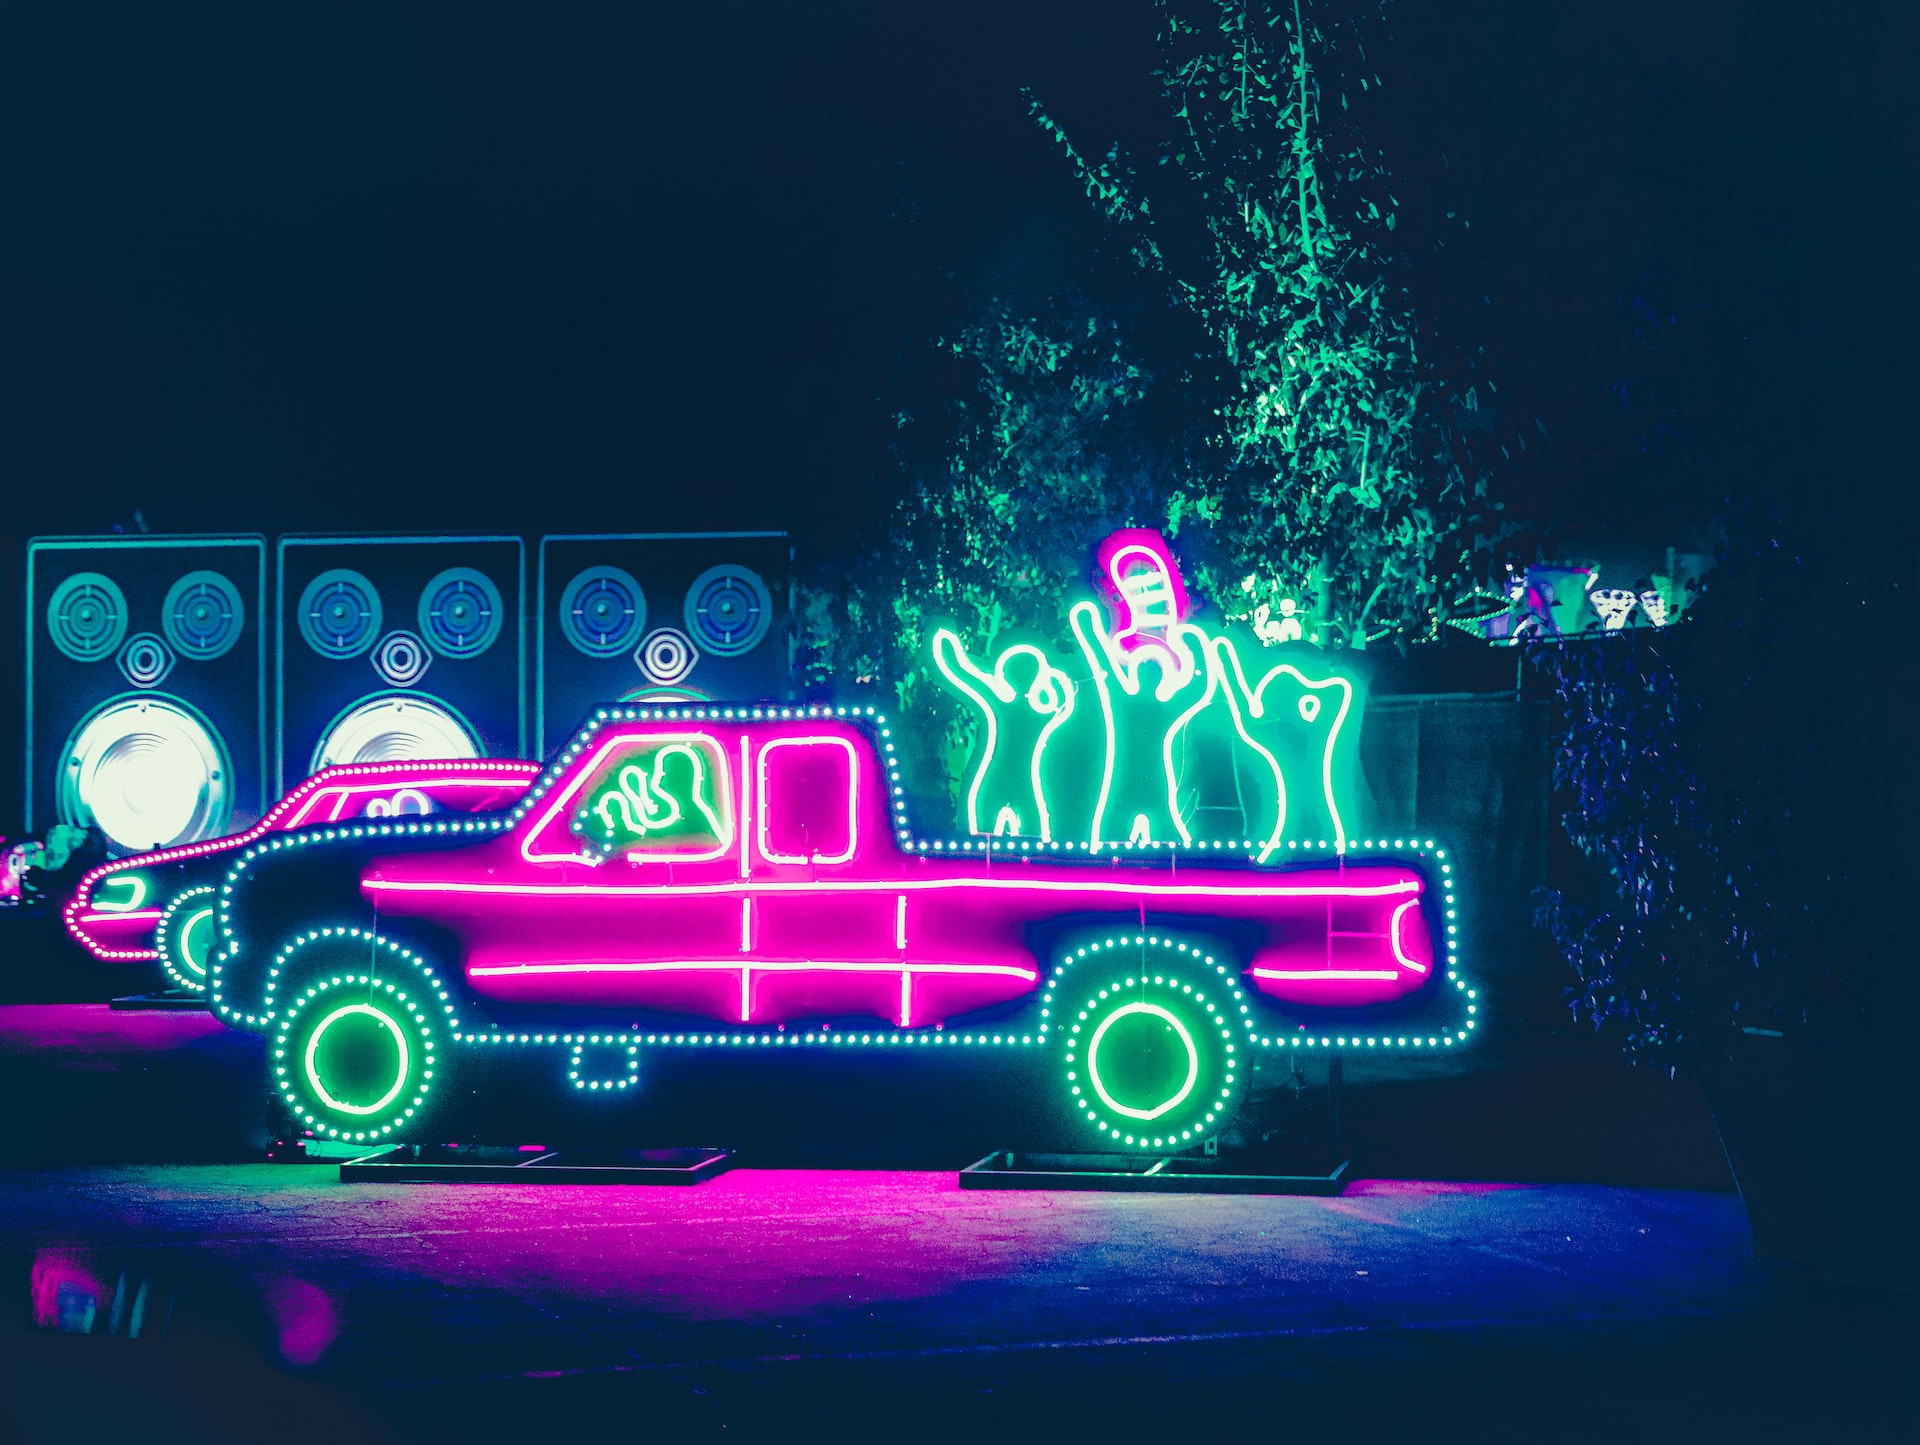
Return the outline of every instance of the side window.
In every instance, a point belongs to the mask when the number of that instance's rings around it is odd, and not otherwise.
[[[768,742],[760,749],[757,766],[757,851],[763,860],[774,863],[838,864],[852,859],[857,845],[857,760],[854,745],[843,737],[785,737]]]
[[[689,732],[617,735],[604,741],[575,780],[548,806],[535,813],[521,850],[528,862],[601,862],[618,856],[633,861],[696,861],[721,857],[733,848],[736,829],[731,777],[718,742],[707,735]]]
[[[577,837],[606,856],[690,858],[719,856],[728,850],[735,832],[726,787],[726,770],[711,739],[697,738],[652,741],[619,750],[595,771],[581,795],[571,826]]]

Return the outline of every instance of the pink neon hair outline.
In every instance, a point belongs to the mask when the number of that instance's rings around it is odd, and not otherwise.
[[[771,738],[761,744],[755,764],[756,791],[759,805],[756,814],[755,842],[761,860],[773,864],[837,865],[851,861],[858,851],[858,805],[860,757],[850,740],[836,735],[821,735]],[[848,842],[844,852],[830,856],[817,853],[805,856],[774,853],[768,845],[767,826],[771,808],[768,801],[767,757],[780,748],[817,746],[823,744],[834,745],[843,750],[848,758]]]
[[[1190,608],[1180,569],[1165,538],[1151,529],[1122,529],[1104,538],[1096,553],[1102,590],[1106,593],[1115,626],[1113,642],[1129,653],[1143,646],[1158,645],[1172,650],[1167,639],[1189,614]],[[1144,571],[1154,579],[1144,589],[1135,581]],[[1131,564],[1145,562],[1144,569]]]
[[[597,867],[603,860],[579,851],[571,853],[534,853],[534,846],[557,817],[567,807],[614,750],[624,744],[689,744],[706,752],[714,777],[722,782],[719,812],[729,825],[729,833],[717,848],[685,853],[647,852],[636,857],[637,849],[626,850],[624,854],[632,863],[709,861],[728,855],[738,835],[737,816],[732,797],[731,769],[717,740],[708,732],[675,730],[637,731],[623,728],[608,735],[585,763],[579,765],[571,781],[561,790],[536,823],[525,829],[519,850],[523,860],[531,864],[575,862]]]
[[[300,820],[285,821],[302,803],[345,778],[399,773],[410,781],[436,787],[470,775],[494,784],[516,782],[531,784],[544,769],[540,764],[516,760],[470,759],[403,763],[343,764],[324,769],[299,784],[243,832],[113,860],[95,866],[82,876],[63,908],[63,922],[72,938],[98,960],[116,962],[158,961],[160,955],[155,948],[114,949],[97,945],[81,928],[82,912],[90,907],[92,889],[99,880],[115,873],[146,868],[240,848],[273,831],[290,831]],[[377,786],[395,786],[392,781]]]
[[[1391,915],[1388,932],[1389,942],[1396,961],[1401,966],[1425,976],[1431,969],[1407,956],[1402,946],[1400,934],[1402,917],[1416,905],[1416,900],[1408,900],[1397,907]]]

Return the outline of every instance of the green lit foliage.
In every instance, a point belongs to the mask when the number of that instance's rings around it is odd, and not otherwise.
[[[1163,502],[1129,412],[1143,399],[1150,378],[1131,357],[1120,322],[1069,297],[1041,317],[1016,316],[1001,304],[938,345],[973,380],[973,393],[951,404],[952,429],[936,457],[915,455],[902,443],[902,463],[914,479],[891,504],[880,545],[827,584],[800,588],[801,665],[812,686],[885,685],[910,747],[935,746],[938,756],[911,760],[956,790],[972,743],[971,720],[952,709],[933,667],[930,644],[935,625],[954,623],[989,656],[1013,628],[1033,627],[1063,637],[1069,604],[1087,587],[1094,545],[1116,528],[1151,522]]]
[[[1204,336],[1193,382],[1213,397],[1204,434],[1166,500],[1165,525],[1188,552],[1200,593],[1226,604],[1245,578],[1255,578],[1261,601],[1312,597],[1327,642],[1356,645],[1390,634],[1426,636],[1486,542],[1474,534],[1486,478],[1466,474],[1421,365],[1409,300],[1391,275],[1385,241],[1397,226],[1396,203],[1380,158],[1330,112],[1324,79],[1345,59],[1358,86],[1365,57],[1357,38],[1309,22],[1299,0],[1267,5],[1218,0],[1209,7],[1163,4],[1161,85],[1177,124],[1159,159],[1198,191],[1206,224],[1205,264],[1177,266],[1157,235],[1147,196],[1117,148],[1096,162],[1080,154],[1060,124],[1034,101],[1034,117],[1059,144],[1096,208],[1129,238],[1131,255]]]
[[[1321,68],[1365,61],[1352,35],[1344,52],[1289,4],[1269,10],[1235,4],[1163,7],[1161,86],[1171,113],[1159,171],[1183,214],[1198,209],[1203,237],[1165,248],[1145,193],[1117,149],[1089,162],[1036,100],[1032,112],[1088,193],[1111,244],[1086,255],[1080,282],[1018,307],[997,299],[936,338],[932,368],[954,385],[939,416],[895,412],[896,484],[878,534],[847,550],[797,595],[801,673],[814,690],[885,686],[919,777],[940,780],[955,803],[973,742],[970,719],[942,705],[928,655],[932,624],[949,624],[990,657],[1009,629],[1057,639],[1099,539],[1119,527],[1153,527],[1176,539],[1195,600],[1238,618],[1300,599],[1309,640],[1333,647],[1429,635],[1495,539],[1481,534],[1486,481],[1455,435],[1460,418],[1481,416],[1473,397],[1447,407],[1423,370],[1410,309],[1385,247],[1398,223],[1382,165],[1323,103]]]

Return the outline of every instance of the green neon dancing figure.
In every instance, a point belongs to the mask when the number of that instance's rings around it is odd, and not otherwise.
[[[1069,610],[1069,625],[1088,663],[1105,727],[1106,760],[1086,834],[1093,851],[1110,842],[1145,843],[1193,842],[1180,803],[1185,727],[1214,699],[1218,681],[1207,659],[1207,635],[1192,624],[1177,623],[1166,629],[1163,638],[1126,648],[1106,629],[1095,604],[1080,601]]]
[[[1287,837],[1330,840],[1343,851],[1347,835],[1338,800],[1339,746],[1353,700],[1353,684],[1337,674],[1315,682],[1291,663],[1279,663],[1250,685],[1231,638],[1211,638],[1208,648],[1213,670],[1221,679],[1238,737],[1272,776],[1274,802],[1257,857],[1263,862]]]
[[[1240,651],[1267,640],[1260,634],[1215,635],[1189,620],[1177,565],[1157,534],[1118,533],[1100,549],[1112,624],[1091,599],[1073,603],[1067,620],[1084,665],[1068,673],[1032,642],[1005,647],[990,667],[969,657],[958,634],[944,627],[933,634],[933,659],[944,680],[978,710],[980,727],[965,797],[965,826],[974,835],[1038,835],[1043,841],[1084,840],[1092,853],[1117,844],[1183,844],[1250,837],[1260,862],[1291,841],[1326,842],[1343,852],[1354,825],[1356,683],[1325,660],[1279,662],[1250,679]]]
[[[980,712],[981,734],[965,798],[966,828],[974,834],[1038,836],[1042,841],[1054,841],[1054,824],[1040,770],[1048,743],[1073,714],[1077,689],[1072,678],[1050,661],[1042,649],[1026,642],[1005,648],[990,672],[971,659],[957,634],[945,627],[934,632],[932,647],[936,666],[954,689],[969,699]]]

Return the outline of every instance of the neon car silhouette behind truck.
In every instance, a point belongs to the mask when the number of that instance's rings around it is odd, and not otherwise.
[[[1400,843],[1408,857],[1353,857],[1323,849],[1264,866],[1219,851],[916,838],[909,826],[892,734],[884,719],[852,708],[651,707],[608,710],[587,725],[510,811],[484,816],[358,822],[250,845],[224,880],[212,998],[223,1019],[270,1034],[279,1091],[303,1126],[337,1137],[388,1139],[411,1134],[467,1046],[558,1045],[576,1087],[627,1087],[631,1076],[581,1079],[582,1050],[712,1044],[793,1047],[857,1037],[864,1047],[944,1046],[974,1039],[1060,1050],[1069,1105],[1110,1142],[1188,1142],[1218,1123],[1240,1094],[1250,1049],[1333,1047],[1310,1022],[1321,1016],[1390,1028],[1389,1046],[1443,1050],[1468,1039],[1475,1008],[1452,960],[1451,865],[1437,848]],[[1453,1010],[1444,1029],[1432,1023],[1441,998]]]

